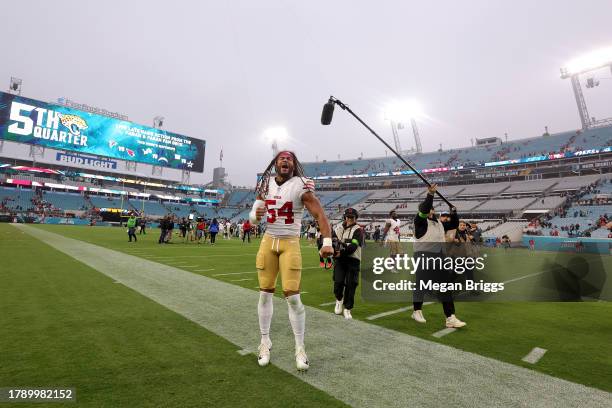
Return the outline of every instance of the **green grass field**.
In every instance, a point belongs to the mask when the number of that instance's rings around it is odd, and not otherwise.
[[[252,355],[241,356],[231,343],[101,274],[7,224],[0,224],[0,309],[2,361],[0,365],[0,386],[42,386],[63,385],[77,388],[78,405],[97,407],[108,406],[283,406],[338,406],[343,404],[334,398],[273,366],[267,368],[265,377]],[[539,371],[547,374],[612,392],[612,306],[607,302],[561,303],[512,302],[500,303],[462,302],[457,304],[457,315],[468,323],[468,327],[438,339],[431,335],[444,327],[441,305],[424,306],[427,325],[417,325],[407,311],[367,322],[394,330]],[[136,243],[128,243],[125,229],[119,228],[40,225],[36,227],[77,239],[204,275],[253,290],[257,288],[254,260],[258,242],[243,244],[237,240],[219,240],[216,246],[176,243],[169,245],[157,245],[158,230],[151,230]],[[302,300],[305,304],[331,312],[334,306],[319,306],[333,301],[331,272],[319,269],[316,249],[303,242]],[[523,249],[496,254],[515,270],[533,271],[534,263],[556,255],[548,253],[531,254]],[[368,316],[410,305],[409,299],[401,303],[365,303],[358,297],[353,313],[354,318],[365,320]],[[547,349],[545,356],[535,365],[522,362],[522,358],[535,346]]]

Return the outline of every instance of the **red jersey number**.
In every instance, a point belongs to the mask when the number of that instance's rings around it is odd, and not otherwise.
[[[292,201],[285,202],[280,208],[276,209],[269,207],[276,204],[276,200],[265,200],[266,206],[268,207],[267,212],[268,212],[267,223],[275,223],[278,217],[285,217],[285,224],[291,224],[294,222],[293,203]]]

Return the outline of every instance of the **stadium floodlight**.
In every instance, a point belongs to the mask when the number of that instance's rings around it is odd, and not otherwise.
[[[22,81],[22,79],[14,77],[11,77],[10,79],[9,92],[14,94],[21,95]]]
[[[608,47],[606,48],[598,49],[574,59],[565,64],[561,69],[561,77],[566,78],[607,66],[612,65],[612,47]]]
[[[400,123],[408,121],[412,119],[417,119],[423,116],[423,110],[421,106],[417,101],[413,100],[406,100],[408,101],[394,102],[389,104],[384,108],[383,113],[386,120],[390,120],[395,122]]]
[[[165,119],[163,116],[158,116],[160,115],[153,117],[153,127],[157,129],[159,129],[163,127],[163,123]]]
[[[279,143],[285,142],[289,138],[287,128],[280,126],[276,126],[274,127],[270,127],[265,130],[263,134],[263,137],[266,142],[271,144],[273,155],[273,157],[277,155],[279,150],[278,147]]]
[[[415,144],[416,152],[421,154],[422,148],[418,128],[415,120],[424,116],[423,110],[420,104],[415,100],[408,100],[400,102],[395,102],[391,103],[384,108],[383,113],[385,120],[389,120],[391,124],[396,150],[400,152],[402,151],[399,138],[398,129],[403,128],[403,123],[410,122],[412,127]]]

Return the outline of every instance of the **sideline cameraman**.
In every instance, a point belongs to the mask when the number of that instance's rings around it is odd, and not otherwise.
[[[446,283],[452,281],[452,272],[444,269],[442,260],[446,255],[445,235],[447,231],[458,228],[459,221],[455,206],[451,208],[449,212],[443,212],[438,218],[435,213],[433,202],[437,184],[432,184],[428,189],[425,200],[419,205],[417,214],[414,220],[415,234],[416,240],[413,245],[415,258],[421,257],[425,261],[416,271],[416,284],[419,289],[413,291],[413,309],[412,318],[419,323],[427,323],[422,311],[424,291],[420,289],[422,281],[430,281],[437,283]],[[437,292],[438,297],[442,304],[444,313],[446,317],[446,328],[459,328],[467,324],[455,316],[454,301],[450,292]],[[423,265],[430,265],[427,269]]]
[[[343,314],[346,319],[352,319],[351,311],[354,305],[354,301],[355,293],[358,283],[361,259],[361,248],[363,244],[363,229],[355,223],[358,217],[358,212],[352,208],[347,208],[344,213],[343,218],[343,222],[337,226],[333,232],[334,244],[334,256],[335,260],[333,276],[334,286],[334,294],[336,298],[336,304],[334,312],[338,315]]]

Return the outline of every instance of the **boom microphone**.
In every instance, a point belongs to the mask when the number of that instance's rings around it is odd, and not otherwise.
[[[334,109],[334,105],[335,105],[332,99],[330,98],[328,102],[324,105],[322,112],[321,119],[321,124],[324,125],[329,125],[331,122],[333,117]]]
[[[413,165],[402,157],[399,152],[396,151],[368,125],[345,104],[335,97],[331,96],[326,104],[324,105],[321,118],[322,125],[329,125],[332,120],[335,103],[336,104],[349,113],[366,128],[381,142],[393,153],[397,156],[397,158],[409,168],[428,186],[432,185]],[[437,189],[436,194],[451,207],[453,206]]]

